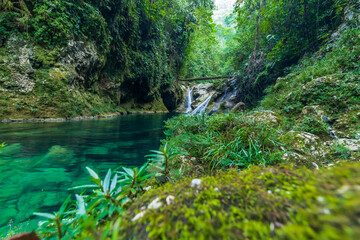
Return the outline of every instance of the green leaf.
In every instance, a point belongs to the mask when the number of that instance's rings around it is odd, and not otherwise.
[[[98,175],[91,169],[88,167],[86,167],[86,168],[90,175],[91,176],[91,180],[99,186],[101,187],[102,184],[100,179]]]
[[[53,214],[45,213],[38,213],[36,212],[32,214],[49,219],[51,219],[51,220],[56,218],[57,217]]]
[[[110,188],[110,192],[111,192],[115,189],[117,182],[117,175],[116,173],[112,181]]]
[[[76,194],[77,204],[77,210],[76,215],[83,216],[85,216],[86,215],[85,204],[84,200],[82,196]]]
[[[122,187],[121,186],[116,190],[115,195],[119,194],[122,190]]]
[[[134,171],[132,169],[123,167],[123,169],[129,176],[133,177],[134,175]]]
[[[87,171],[88,171],[92,178],[97,179],[99,179],[99,177],[91,168],[87,167],[86,166]]]
[[[148,166],[148,162],[144,164],[144,166],[143,164],[139,170],[138,175],[140,175],[141,176],[144,172],[145,174],[145,170],[146,171]]]
[[[84,188],[96,188],[99,186],[97,185],[82,185],[80,186],[79,186],[68,188],[68,190],[74,190]]]
[[[91,176],[91,180],[95,183],[97,184],[97,186],[101,188],[102,187],[102,183],[100,179],[96,179],[92,177]]]
[[[66,209],[68,205],[68,204],[71,200],[70,196],[68,196],[68,197],[64,203],[62,205],[59,210],[59,215],[62,216]]]
[[[109,169],[106,176],[104,180],[103,191],[105,194],[108,190],[109,192],[110,183],[111,173],[111,169]]]

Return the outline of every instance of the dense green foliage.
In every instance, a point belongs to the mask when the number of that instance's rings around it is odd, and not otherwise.
[[[102,181],[97,173],[87,167],[91,179],[94,184],[75,187],[71,190],[80,189],[93,188],[89,195],[76,195],[76,201],[71,201],[70,197],[66,200],[57,212],[51,213],[33,213],[36,215],[47,219],[48,220],[40,222],[39,229],[41,236],[47,239],[70,239],[87,237],[97,239],[105,239],[112,234],[117,235],[117,228],[100,232],[98,232],[98,227],[102,225],[106,221],[114,220],[124,214],[125,209],[140,195],[144,192],[145,181],[152,175],[146,175],[147,163],[141,167],[132,169],[123,167],[123,171],[114,173],[109,169],[104,179]],[[118,220],[115,225],[119,224]]]
[[[239,90],[244,96],[242,100],[249,104],[254,104],[259,98],[263,96],[263,90],[268,86],[274,83],[277,78],[286,72],[286,67],[290,66],[295,63],[305,54],[310,54],[317,50],[321,43],[330,39],[331,34],[341,22],[343,18],[345,10],[355,6],[355,2],[346,0],[340,1],[329,0],[323,1],[308,0],[304,1],[274,0],[267,1],[263,0],[247,1],[238,0],[236,6],[237,34],[237,38],[238,43],[233,47],[234,54],[233,63],[240,72],[239,79]]]
[[[166,125],[168,129],[166,133],[168,137],[167,142],[186,154],[185,159],[179,159],[171,163],[174,169],[180,168],[182,174],[189,175],[194,174],[199,175],[209,173],[217,169],[224,169],[237,166],[240,169],[247,168],[253,164],[266,166],[274,164],[282,161],[281,144],[279,138],[280,134],[277,122],[259,121],[256,115],[229,114],[223,115],[205,116],[188,116],[184,115],[176,117],[168,121]]]
[[[67,0],[63,1],[55,0],[17,1],[7,0],[1,3],[0,24],[0,87],[5,90],[0,93],[7,100],[4,104],[4,111],[0,111],[0,117],[31,118],[47,115],[47,110],[54,117],[70,117],[82,115],[96,115],[108,112],[123,112],[123,108],[130,109],[142,108],[146,111],[160,111],[173,110],[181,103],[182,95],[174,82],[184,62],[187,50],[191,44],[190,34],[209,19],[210,10],[206,10],[207,14],[201,15],[202,9],[212,9],[212,0],[200,1],[181,0],[165,1],[134,0],[120,1]],[[18,87],[23,85],[34,86],[25,91]],[[23,56],[24,60],[17,58],[26,50],[28,54]],[[20,64],[28,62],[25,70]],[[51,98],[50,103],[42,98]],[[31,105],[21,103],[23,99]],[[10,67],[5,62],[13,62]],[[62,110],[54,112],[53,108]],[[24,95],[21,99],[19,91]],[[74,88],[81,93],[75,93]],[[20,105],[17,110],[14,105]]]
[[[215,25],[212,19],[212,8],[201,8],[196,11],[195,17],[200,20],[199,24],[191,24],[190,26],[193,30],[190,36],[189,43],[187,47],[184,62],[179,75],[183,78],[200,77],[216,76],[220,74],[220,60],[221,62],[220,55],[219,43],[217,39]]]
[[[334,118],[343,113],[356,107],[360,101],[360,89],[358,84],[360,73],[360,65],[358,64],[360,52],[360,47],[359,29],[355,27],[346,31],[340,40],[332,44],[327,45],[322,48],[312,57],[306,57],[301,60],[299,64],[290,68],[291,73],[282,78],[278,79],[275,85],[266,90],[268,94],[263,101],[262,105],[267,108],[278,109],[284,114],[293,115],[298,115],[305,106],[317,105],[321,105],[328,114]]]
[[[211,20],[212,1],[127,1],[119,3],[104,0],[72,2],[67,8],[68,1],[38,1],[30,7],[1,14],[3,36],[11,35],[11,24],[15,24],[13,16],[22,16],[30,30],[21,32],[34,41],[46,43],[55,51],[70,40],[78,38],[98,41],[96,36],[103,36],[96,46],[107,54],[102,76],[124,89],[141,97],[141,101],[159,100],[164,88],[170,87],[175,76],[193,77],[222,73],[235,69],[239,71],[237,84],[243,101],[250,105],[256,103],[265,91],[267,95],[253,111],[208,115],[180,115],[166,122],[166,137],[161,148],[150,155],[152,163],[138,168],[124,168],[120,173],[109,170],[103,181],[93,170],[87,169],[95,185],[81,186],[95,188],[90,195],[76,195],[76,203],[69,200],[54,214],[36,213],[50,220],[40,225],[39,232],[46,238],[145,239],[336,239],[354,239],[358,238],[360,169],[359,162],[360,111],[359,64],[360,30],[356,21],[346,21],[346,28],[333,35],[337,27],[341,24],[346,10],[357,8],[353,1],[339,0],[314,1],[267,0],[237,1],[235,10],[237,26],[235,34],[231,29],[231,15],[228,19],[228,28],[216,27]],[[73,9],[80,22],[101,22],[94,33],[84,29],[71,20],[64,9]],[[215,28],[225,38],[225,52],[219,54]],[[47,27],[55,22],[60,36],[48,36]],[[43,12],[50,3],[56,9],[49,20]],[[225,66],[220,68],[215,62],[227,57]],[[201,177],[194,186],[190,176]],[[94,82],[85,81],[84,86],[90,88]],[[156,188],[146,193],[145,186]],[[93,14],[82,16],[82,10]],[[119,96],[121,102],[128,96]],[[147,172],[157,173],[155,177]]]

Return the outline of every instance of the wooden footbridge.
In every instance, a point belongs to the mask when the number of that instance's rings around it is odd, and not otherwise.
[[[205,77],[195,78],[181,79],[177,79],[177,81],[182,81],[186,82],[197,81],[209,80],[224,79],[229,79],[235,76],[216,76],[214,77]]]

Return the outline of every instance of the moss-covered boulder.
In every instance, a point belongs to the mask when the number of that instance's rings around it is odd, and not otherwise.
[[[232,171],[220,174],[214,177],[205,177],[195,186],[192,179],[186,179],[176,184],[169,183],[162,187],[148,192],[135,202],[121,221],[121,235],[123,239],[258,239],[356,239],[360,234],[358,223],[360,216],[359,206],[360,202],[360,163],[348,163],[341,166],[314,172],[303,168],[297,169],[287,166],[273,167],[269,168],[255,167],[242,172]]]
[[[358,106],[349,108],[347,112],[343,114],[338,117],[333,125],[336,131],[337,136],[339,137],[346,138],[350,138],[359,137],[360,135],[360,105]]]
[[[351,151],[360,151],[360,139],[349,139],[341,138],[343,139],[338,139],[338,143],[342,145],[346,148],[350,150]]]
[[[60,162],[70,162],[74,161],[75,155],[75,154],[73,151],[61,146],[55,145],[50,148],[48,153],[41,159],[41,162],[62,163]]]
[[[305,106],[302,111],[301,116],[305,116],[309,117],[312,116],[316,118],[317,120],[322,121],[323,121],[324,117],[326,117],[327,116],[325,112],[322,108],[322,107],[318,105],[313,105],[315,106]]]
[[[241,102],[237,103],[231,110],[231,112],[235,113],[236,112],[240,111],[245,110],[246,106],[245,103]]]
[[[295,160],[296,163],[300,165],[304,165],[311,168],[315,166],[316,167],[323,165],[325,157],[329,154],[329,148],[323,144],[322,140],[317,136],[313,134],[306,132],[301,132],[291,131],[280,137],[282,142],[288,146],[290,150],[290,153],[285,153],[284,158],[287,159]]]
[[[267,110],[265,111],[256,111],[252,114],[248,116],[248,118],[253,120],[256,122],[264,122],[274,124],[276,125],[280,123],[281,121],[279,114],[276,113],[272,111]]]

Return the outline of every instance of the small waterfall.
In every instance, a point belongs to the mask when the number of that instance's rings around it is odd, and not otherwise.
[[[228,86],[225,90],[225,91],[224,95],[220,98],[221,99],[217,101],[216,100],[215,105],[211,111],[216,112],[217,112],[220,105],[225,99],[227,95],[228,89],[229,89]]]
[[[193,114],[201,114],[205,113],[207,107],[213,95],[212,93],[208,98],[195,109],[190,113]]]
[[[237,95],[237,87],[236,87],[231,91],[229,91],[229,87],[228,86],[225,90],[224,94],[223,95],[220,99],[216,101],[214,106],[211,111],[212,112],[218,112],[218,110],[222,102],[227,101],[232,98],[232,97]]]
[[[188,113],[192,111],[192,106],[191,108],[192,100],[192,94],[193,88],[190,89],[188,86],[185,100],[185,103],[186,113]]]

